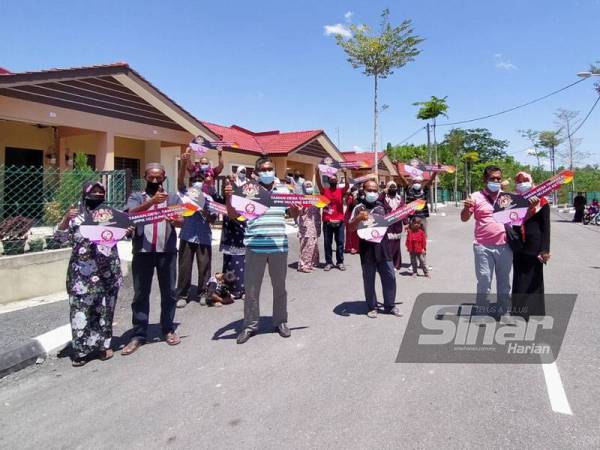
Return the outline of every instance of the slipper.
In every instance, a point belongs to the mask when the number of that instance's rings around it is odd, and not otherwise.
[[[170,332],[165,335],[165,339],[168,345],[172,346],[177,345],[181,342],[181,340],[179,336],[175,333],[174,332]]]

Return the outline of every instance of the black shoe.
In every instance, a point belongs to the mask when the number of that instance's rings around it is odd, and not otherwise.
[[[248,341],[251,337],[255,335],[257,333],[253,330],[249,329],[243,329],[237,338],[237,344],[243,344]]]
[[[275,327],[274,331],[277,331],[281,337],[285,338],[289,338],[291,336],[291,332],[286,323],[283,323],[276,327]]]

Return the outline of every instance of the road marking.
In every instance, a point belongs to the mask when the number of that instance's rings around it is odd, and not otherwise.
[[[559,372],[555,361],[549,364],[542,364],[545,379],[548,393],[552,409],[555,412],[568,415],[574,415],[569,404]]]
[[[5,304],[0,304],[0,314],[3,314],[33,307],[54,303],[60,301],[64,301],[68,299],[68,296],[66,292],[59,292],[61,293],[52,294],[40,297],[17,301]]]
[[[72,337],[70,323],[62,326],[34,338],[41,344],[47,354],[48,353],[64,345],[70,341]]]

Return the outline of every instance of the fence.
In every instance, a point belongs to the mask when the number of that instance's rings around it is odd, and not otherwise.
[[[9,217],[22,216],[34,219],[34,226],[46,225],[52,226],[59,222],[67,208],[72,204],[77,204],[81,197],[81,185],[87,181],[100,181],[106,188],[106,201],[108,205],[117,208],[122,208],[132,190],[140,185],[139,180],[133,180],[129,171],[123,170],[112,171],[72,170],[63,170],[52,168],[0,165],[0,219],[3,220]]]

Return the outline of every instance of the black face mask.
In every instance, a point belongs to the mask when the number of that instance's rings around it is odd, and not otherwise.
[[[337,181],[335,182],[331,182],[330,180],[329,185],[331,189],[335,189],[337,186]]]
[[[146,193],[149,193],[147,194],[152,195],[156,194],[156,193],[162,185],[162,183],[153,182],[147,181],[146,188]]]
[[[388,189],[388,193],[392,196],[395,196],[397,193],[397,189]]]
[[[104,197],[99,197],[95,198],[86,198],[85,200],[85,204],[88,209],[93,210],[97,208],[99,206],[104,202]]]

